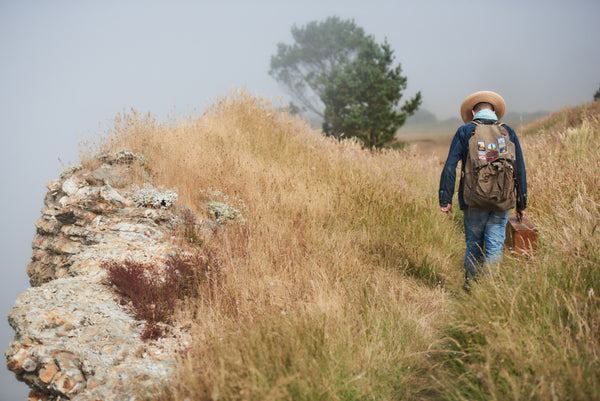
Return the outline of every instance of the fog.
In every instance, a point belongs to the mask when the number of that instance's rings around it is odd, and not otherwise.
[[[495,90],[505,98],[508,112],[552,111],[590,101],[600,85],[600,23],[600,4],[599,0],[543,1],[451,1],[315,0],[286,2],[280,0],[230,1],[46,1],[0,0],[0,124],[2,136],[1,261],[2,270],[0,343],[5,351],[14,334],[6,319],[16,297],[29,286],[24,268],[30,259],[35,219],[40,216],[46,181],[57,178],[63,166],[77,163],[78,141],[102,131],[117,113],[133,108],[141,112],[150,112],[162,120],[175,113],[200,112],[211,102],[234,88],[245,88],[248,92],[287,103],[287,93],[268,74],[270,58],[279,42],[292,43],[290,27],[334,15],[353,20],[380,43],[387,38],[409,82],[403,101],[421,90],[424,108],[441,118],[459,116],[460,103],[468,94],[480,90]],[[6,369],[0,369],[0,400],[26,399],[27,388]]]

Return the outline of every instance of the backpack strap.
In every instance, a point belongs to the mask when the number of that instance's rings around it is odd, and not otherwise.
[[[477,128],[477,126],[484,125],[497,125],[501,127],[507,125],[499,121],[494,121],[493,123],[489,124],[484,123],[478,120],[473,120],[471,121],[476,127],[474,128]],[[470,134],[470,136],[474,135],[475,131],[474,129]]]
[[[479,126],[483,124],[479,121],[477,120],[473,120],[471,121],[474,125],[475,123],[475,128],[470,132],[469,137],[473,136],[475,133],[475,129],[476,129],[478,125]]]
[[[487,120],[488,121],[492,121],[487,123],[483,122],[482,122],[478,119],[476,120],[475,120],[470,121],[476,125],[476,126],[483,125],[497,125],[501,126],[505,125],[505,124],[499,121],[495,121]]]

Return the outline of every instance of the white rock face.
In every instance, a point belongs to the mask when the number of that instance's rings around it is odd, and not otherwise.
[[[8,320],[16,335],[6,351],[7,367],[32,388],[30,399],[91,401],[96,400],[127,400],[132,397],[134,388],[147,388],[173,375],[175,367],[174,350],[179,349],[181,339],[171,338],[152,343],[140,340],[144,322],[137,321],[120,303],[113,290],[104,283],[105,274],[102,262],[132,258],[159,266],[177,249],[173,228],[177,218],[170,211],[136,208],[128,191],[110,186],[111,182],[121,184],[127,181],[128,170],[134,167],[136,160],[128,160],[126,164],[113,162],[104,155],[105,165],[94,171],[81,170],[59,180],[49,182],[41,217],[35,223],[37,231],[32,244],[32,262],[26,267],[32,287],[18,297]]]

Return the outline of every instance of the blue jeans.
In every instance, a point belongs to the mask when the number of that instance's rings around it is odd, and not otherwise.
[[[505,211],[490,211],[471,208],[464,210],[464,225],[466,245],[466,250],[464,259],[465,277],[467,283],[471,280],[475,279],[478,274],[485,273],[485,266],[494,264],[500,261],[502,254],[505,238],[506,225],[508,220],[509,210]],[[485,259],[483,254],[485,250]]]

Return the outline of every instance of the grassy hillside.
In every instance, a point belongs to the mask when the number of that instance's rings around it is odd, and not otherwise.
[[[600,102],[596,101],[595,102],[587,103],[574,107],[567,107],[562,110],[531,122],[525,125],[521,130],[522,135],[536,134],[541,133],[563,131],[580,127],[585,120],[597,118],[600,113]]]
[[[166,382],[146,398],[160,400],[347,400],[600,399],[600,287],[600,240],[599,123],[597,114],[583,116],[581,126],[566,130],[550,128],[522,139],[530,181],[530,217],[540,231],[540,250],[526,260],[507,255],[496,273],[467,296],[460,291],[464,245],[460,211],[451,219],[439,212],[436,193],[443,160],[403,150],[364,151],[355,142],[334,142],[263,100],[239,91],[219,100],[201,116],[181,116],[164,123],[135,113],[116,117],[114,127],[90,152],[127,149],[146,155],[157,185],[178,190],[180,201],[202,216],[209,200],[230,203],[243,213],[244,224],[230,224],[202,248],[218,257],[224,280],[212,292],[189,303],[177,317],[189,324],[194,341],[180,362],[180,378]]]

